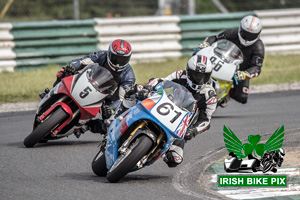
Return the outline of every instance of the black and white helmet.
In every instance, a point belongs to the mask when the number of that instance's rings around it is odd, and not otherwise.
[[[253,44],[259,39],[262,28],[262,23],[261,25],[260,19],[254,16],[246,16],[241,20],[238,32],[238,35],[240,43],[245,46],[249,46]]]
[[[198,90],[202,89],[203,86],[209,82],[213,68],[212,64],[208,57],[199,52],[198,53],[190,58],[187,64],[186,73],[187,71],[187,82],[190,87],[194,90]]]
[[[278,154],[279,152],[279,155],[282,159],[285,155],[285,150],[282,148],[280,148]]]

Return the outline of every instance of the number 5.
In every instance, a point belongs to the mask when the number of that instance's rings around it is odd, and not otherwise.
[[[90,87],[86,87],[82,92],[81,91],[79,95],[81,98],[85,98],[89,93],[89,92],[93,92],[92,91]]]

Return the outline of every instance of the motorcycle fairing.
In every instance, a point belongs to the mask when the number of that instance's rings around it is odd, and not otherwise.
[[[232,82],[228,81],[224,81],[220,79],[213,78],[213,80],[215,83],[216,84],[215,89],[217,94],[217,98],[218,102],[223,98],[229,93],[231,88],[233,87]]]
[[[38,114],[40,110],[42,105],[54,95],[60,94],[64,94],[70,97],[78,106],[80,110],[81,115],[80,119],[82,120],[92,118],[90,117],[96,116],[100,109],[102,104],[102,100],[107,96],[99,92],[95,92],[95,96],[94,93],[95,89],[91,86],[84,85],[77,81],[88,81],[83,78],[87,76],[82,74],[86,74],[84,71],[81,75],[76,75],[67,77],[65,78],[53,88],[50,91],[42,100],[39,104],[37,112]],[[86,98],[81,98],[78,96],[73,97],[72,94],[75,95],[76,92],[81,91],[80,89],[82,89],[83,93],[85,88],[86,88],[88,87],[94,92],[89,92],[90,90],[88,89],[89,94],[85,97],[91,96],[86,103],[81,99],[85,99]],[[80,83],[75,85],[81,85],[77,87],[73,87],[73,86],[75,82]],[[94,104],[91,104],[92,100],[95,100]],[[81,88],[85,87],[84,89]]]
[[[109,128],[108,134],[106,138],[107,140],[105,155],[106,161],[107,169],[111,169],[110,168],[119,156],[118,150],[120,146],[119,141],[121,136],[124,132],[124,129],[129,127],[135,122],[139,120],[148,120],[153,122],[160,126],[164,131],[166,135],[167,140],[166,145],[160,153],[160,156],[167,151],[173,143],[175,139],[183,139],[185,133],[186,127],[183,127],[184,132],[179,136],[175,133],[180,125],[181,125],[183,120],[189,122],[190,116],[192,116],[192,112],[184,112],[182,109],[181,112],[183,112],[182,117],[178,117],[178,122],[175,128],[171,125],[164,125],[166,119],[164,118],[157,119],[157,112],[156,108],[163,104],[158,103],[163,102],[169,101],[164,92],[160,95],[156,94],[148,98],[156,104],[151,108],[147,106],[145,107],[143,103],[144,101],[148,101],[147,99],[141,102],[136,105],[128,110],[128,112],[124,113],[119,117],[113,121]],[[173,105],[175,110],[175,103],[174,105]]]
[[[101,100],[103,100],[107,95],[108,94],[103,94],[97,91],[92,85],[89,81],[87,77],[88,69],[77,76],[76,79],[77,80],[73,79],[72,84],[72,89],[67,91],[71,91],[71,94],[74,99],[81,107],[86,107],[84,108],[91,107],[97,107],[101,106]],[[76,81],[76,84],[73,83]]]

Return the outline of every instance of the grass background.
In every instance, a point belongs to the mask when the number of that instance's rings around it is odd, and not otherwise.
[[[32,102],[40,100],[38,96],[39,92],[42,92],[47,86],[50,90],[56,78],[56,72],[62,66],[49,66],[44,68],[38,68],[25,71],[5,72],[0,73],[0,104],[6,103],[25,102]],[[251,85],[275,84],[284,83],[300,82],[300,60],[299,55],[267,55],[264,61],[262,71],[260,76],[251,80]],[[165,77],[176,70],[185,69],[189,56],[176,59],[170,59],[161,63],[140,63],[132,65],[137,79],[136,83],[145,84],[151,77]]]

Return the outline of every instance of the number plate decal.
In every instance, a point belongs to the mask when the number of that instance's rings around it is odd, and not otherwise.
[[[170,130],[173,132],[174,132],[181,123],[184,117],[186,116],[187,112],[183,110],[178,107],[166,97],[165,92],[159,102],[157,102],[155,106],[151,109],[151,114],[153,115],[163,124]]]

